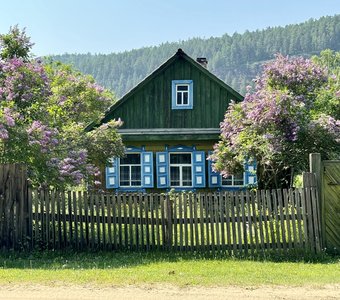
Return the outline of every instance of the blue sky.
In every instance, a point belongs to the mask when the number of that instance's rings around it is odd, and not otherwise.
[[[162,43],[183,40],[194,37],[208,38],[212,36],[217,37],[226,33],[231,34],[235,32],[243,33],[247,29],[251,31],[274,26],[282,26],[294,23],[299,23],[313,18],[340,13],[340,0],[287,0],[281,1],[271,0],[180,0],[79,0],[0,0],[0,33],[6,33],[11,25],[18,24],[21,28],[26,26],[26,31],[35,45],[33,49],[34,54],[41,55],[71,53],[103,53],[120,52],[147,46],[158,45]]]

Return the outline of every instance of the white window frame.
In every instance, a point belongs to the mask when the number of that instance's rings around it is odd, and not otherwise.
[[[169,158],[168,156],[169,162],[169,186],[172,188],[192,188],[193,186],[193,182],[194,178],[193,169],[192,152],[169,152]],[[191,159],[191,163],[189,164],[172,164],[170,158],[171,154],[190,154]],[[180,185],[177,186],[171,185],[171,168],[172,166],[179,167],[180,173],[179,171],[180,179],[179,177]],[[191,183],[190,187],[189,185],[183,186],[183,173],[182,169],[183,167],[187,167],[190,166],[191,170]]]
[[[246,174],[247,173],[243,172],[243,185],[235,185],[235,180],[234,175],[230,175],[232,176],[231,182],[232,180],[232,184],[230,185],[224,185],[223,183],[223,179],[226,179],[221,175],[220,174],[221,178],[221,186],[224,187],[243,187],[245,186],[246,178]]]
[[[178,107],[182,107],[180,106],[186,107],[190,105],[190,85],[188,84],[182,83],[184,84],[178,83],[175,86],[176,96],[175,94],[176,100],[176,106]],[[180,86],[186,86],[187,88],[187,90],[185,91],[178,90],[179,85]],[[187,95],[187,104],[184,104],[183,102],[184,96],[186,93]],[[181,103],[179,104],[177,99],[179,94],[181,95]]]
[[[119,187],[126,188],[130,187],[133,188],[138,188],[142,187],[142,153],[140,152],[129,152],[125,154],[127,155],[134,154],[138,154],[140,157],[140,164],[121,164],[121,160],[119,157]],[[134,166],[139,166],[140,168],[140,180],[141,184],[139,185],[131,185],[132,180],[131,176],[132,177],[131,167],[133,167]],[[123,166],[129,166],[129,181],[130,185],[121,185],[121,171],[120,167]]]

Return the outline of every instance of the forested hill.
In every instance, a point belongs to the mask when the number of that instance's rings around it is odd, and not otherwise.
[[[194,58],[199,57],[205,57],[209,60],[208,69],[220,78],[237,90],[244,93],[246,87],[261,69],[263,62],[273,59],[275,53],[281,52],[286,55],[298,55],[309,56],[320,53],[320,51],[328,48],[336,51],[340,51],[340,15],[324,17],[317,20],[312,19],[300,24],[269,28],[252,32],[247,31],[242,34],[236,33],[231,36],[226,34],[221,37],[212,37],[207,39],[193,38],[186,41],[166,43],[153,47],[147,47],[122,53],[102,54],[66,54],[53,56],[54,59],[73,65],[82,72],[93,75],[99,84],[114,91],[117,96],[121,96],[149,74],[162,63],[176,52],[178,48],[182,48],[187,54]]]

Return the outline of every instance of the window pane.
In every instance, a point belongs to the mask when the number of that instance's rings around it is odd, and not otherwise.
[[[139,166],[131,166],[131,180],[139,180],[140,182],[141,176],[141,167]]]
[[[177,85],[177,91],[188,91],[189,86],[187,85]]]
[[[177,93],[177,105],[182,105],[182,93]]]
[[[170,169],[170,185],[173,186],[179,186],[180,184],[180,167],[171,166]]]
[[[170,164],[191,164],[191,154],[189,153],[178,153],[180,154],[175,153],[171,153],[170,156]]]
[[[124,181],[129,180],[130,176],[129,175],[129,166],[120,166],[120,177],[121,181]]]
[[[222,177],[222,185],[233,185],[232,182],[232,177],[231,175],[227,177],[225,178],[226,177]]]
[[[244,185],[243,174],[244,173],[242,173],[234,175],[234,185]]]
[[[132,153],[130,154],[126,154],[126,156],[122,158],[120,158],[120,162],[121,166],[123,164],[140,164],[141,160],[140,158],[140,154],[138,153]]]
[[[184,93],[183,94],[183,105],[188,105],[188,93],[186,92]]]
[[[183,186],[191,186],[192,184],[192,176],[191,167],[187,166],[183,166],[182,169],[182,179],[183,183],[182,181]]]

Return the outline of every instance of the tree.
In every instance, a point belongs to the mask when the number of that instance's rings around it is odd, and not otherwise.
[[[275,60],[265,65],[262,75],[255,80],[256,85],[254,91],[249,90],[242,103],[231,103],[221,124],[221,132],[220,141],[215,146],[211,159],[215,161],[213,167],[224,175],[228,175],[241,171],[245,160],[256,159],[258,166],[259,188],[273,188],[286,187],[291,184],[294,172],[308,169],[308,153],[313,152],[320,152],[324,159],[338,157],[340,152],[340,121],[331,116],[325,114],[316,104],[319,93],[327,88],[328,75],[326,69],[317,65],[311,61],[300,57],[294,58],[285,57],[278,54]]]
[[[16,58],[20,58],[26,62],[29,58],[29,53],[31,48],[34,44],[30,42],[30,38],[26,36],[25,29],[21,30],[18,27],[18,25],[16,25],[12,27],[11,26],[8,34],[0,34],[0,48],[1,54],[0,56],[3,60]]]
[[[327,83],[326,88],[320,90],[317,96],[315,105],[316,111],[325,113],[333,117],[338,120],[340,119],[340,52],[336,52],[329,49],[321,51],[320,56],[315,56],[311,59],[317,64],[323,67],[327,68],[329,74]]]
[[[85,126],[91,121],[95,121],[101,119],[101,113],[115,101],[114,95],[96,84],[92,77],[83,75],[75,71],[69,66],[58,63],[49,62],[45,64],[38,60],[28,60],[29,51],[23,52],[24,57],[20,57],[18,52],[14,55],[8,55],[8,47],[1,48],[0,73],[0,162],[5,163],[21,162],[28,165],[32,184],[36,186],[47,185],[52,185],[56,187],[64,187],[85,182],[93,185],[100,173],[96,165],[106,163],[110,157],[122,155],[123,145],[120,137],[116,129],[121,125],[119,120],[100,126],[90,133],[84,131]],[[16,44],[10,39],[17,40],[17,36],[25,36],[16,27],[15,32],[11,29],[9,34],[0,36],[1,41],[6,37],[6,44],[11,45]],[[17,45],[20,49],[30,45],[27,38],[20,39],[26,46]]]

